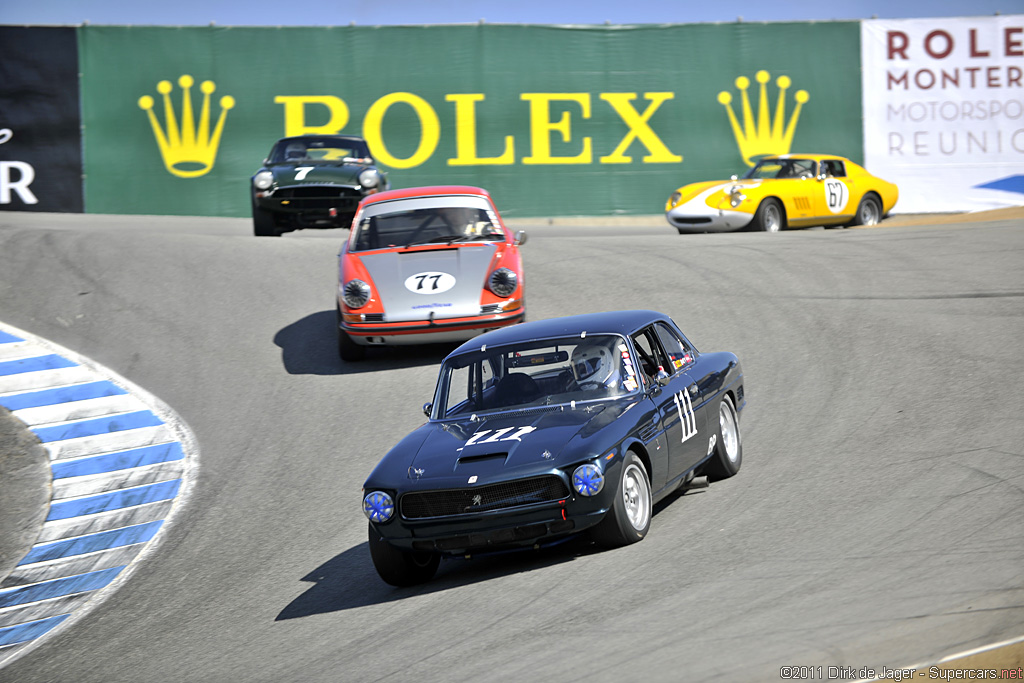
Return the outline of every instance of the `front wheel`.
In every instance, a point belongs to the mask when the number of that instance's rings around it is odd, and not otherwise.
[[[768,232],[777,232],[781,230],[783,226],[783,216],[781,207],[777,200],[773,199],[766,199],[759,206],[752,221],[752,226],[754,230]]]
[[[737,413],[733,401],[727,393],[720,402],[719,413],[719,423],[713,455],[708,462],[705,471],[711,481],[715,481],[731,477],[739,471],[742,463],[742,444]]]
[[[616,488],[613,504],[603,520],[592,531],[592,538],[600,544],[609,547],[619,547],[642,540],[647,534],[650,526],[652,514],[652,498],[649,480],[645,467],[639,457],[634,452],[627,452]]]
[[[861,200],[854,218],[848,225],[859,225],[870,226],[879,224],[881,220],[881,209],[878,200],[872,196],[866,196]]]
[[[280,236],[281,232],[276,226],[273,213],[258,206],[253,205],[253,223],[255,236]]]
[[[436,552],[416,552],[403,550],[395,547],[385,541],[371,524],[368,524],[368,541],[371,557],[375,568],[382,580],[393,586],[404,587],[421,584],[431,579],[436,572],[440,562],[440,555]]]

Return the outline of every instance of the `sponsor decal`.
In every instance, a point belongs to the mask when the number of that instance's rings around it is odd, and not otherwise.
[[[759,84],[759,96],[756,122],[748,94],[750,79],[742,75],[735,80],[735,86],[741,92],[742,114],[742,127],[731,105],[733,97],[729,91],[719,92],[718,100],[725,108],[742,158],[752,168],[761,157],[789,153],[791,144],[802,106],[810,99],[807,90],[798,90],[793,97],[796,103],[789,121],[785,123],[786,103],[785,93],[792,85],[791,77],[784,75],[777,77],[778,98],[774,114],[770,116],[770,104],[767,89],[771,76],[768,71],[761,70],[756,73],[755,78]]]
[[[464,447],[475,444],[492,443],[502,441],[521,441],[521,437],[537,429],[533,426],[527,426],[525,427],[511,427],[494,430],[482,430],[476,433],[465,443]]]
[[[31,205],[38,203],[38,199],[29,187],[35,179],[35,170],[31,164],[21,161],[0,161],[0,204],[11,204],[13,196],[17,195],[23,203]],[[2,128],[0,132],[0,145],[5,144],[13,138],[14,134],[10,128]]]
[[[1024,162],[1024,14],[998,16],[864,21],[861,25],[865,166],[873,173],[898,184],[900,213],[973,211],[1019,205],[1024,185],[1007,173]]]
[[[235,99],[228,95],[220,98],[220,115],[211,133],[210,127],[211,109],[211,95],[216,89],[215,83],[207,79],[200,86],[203,97],[197,125],[190,92],[195,80],[191,75],[183,75],[177,80],[182,92],[182,106],[180,120],[175,112],[171,98],[173,87],[170,81],[164,80],[157,83],[157,90],[161,94],[164,106],[164,128],[153,111],[156,101],[149,95],[141,96],[137,103],[147,114],[167,171],[180,178],[195,178],[206,174],[213,168],[228,110],[235,106]]]

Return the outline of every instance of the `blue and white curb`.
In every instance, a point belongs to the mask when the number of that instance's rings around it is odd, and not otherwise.
[[[34,546],[0,585],[0,667],[78,619],[100,603],[128,578],[140,561],[158,545],[191,490],[198,462],[198,449],[188,426],[157,398],[105,368],[73,352],[12,327],[0,323],[0,402],[36,434],[49,454],[53,479],[49,512]]]

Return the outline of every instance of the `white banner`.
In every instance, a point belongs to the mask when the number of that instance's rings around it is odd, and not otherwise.
[[[893,213],[914,213],[976,211],[1024,204],[1024,15],[862,21],[861,36],[865,167],[871,172],[898,185],[900,196]]]

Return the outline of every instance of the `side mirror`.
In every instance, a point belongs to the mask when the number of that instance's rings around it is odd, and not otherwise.
[[[431,414],[432,410],[432,403],[428,402],[423,404],[422,408],[425,415],[429,418]]]
[[[515,240],[514,242],[517,246],[525,244],[527,240],[527,234],[524,230],[520,230],[515,233]]]

